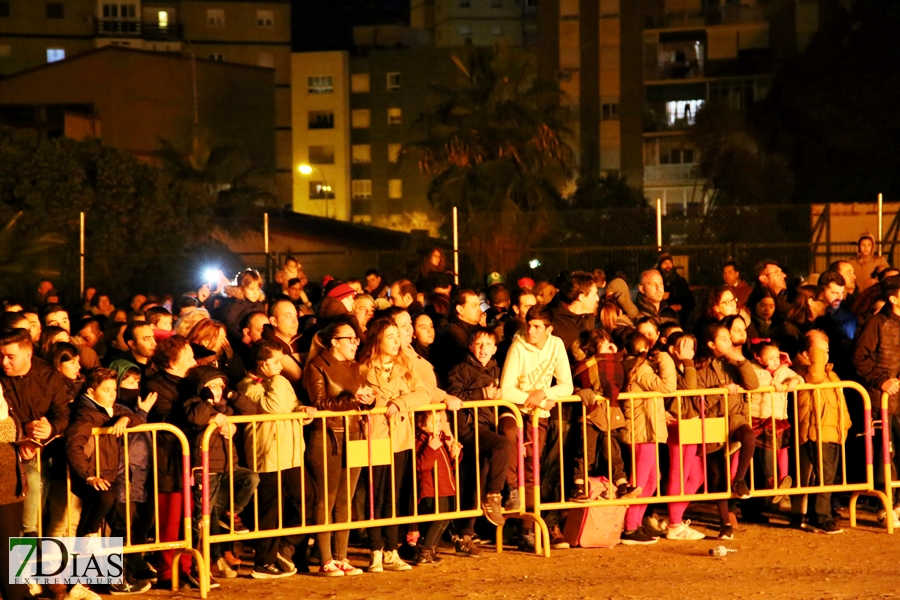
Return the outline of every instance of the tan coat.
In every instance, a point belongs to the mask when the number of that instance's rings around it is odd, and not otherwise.
[[[415,416],[411,411],[416,408],[430,404],[432,398],[425,384],[413,374],[411,383],[406,380],[406,369],[396,362],[388,375],[379,368],[373,368],[366,373],[366,382],[378,392],[375,408],[385,407],[390,403],[396,404],[401,411],[392,418],[393,437],[392,448],[395,453],[414,449],[415,441]],[[382,439],[390,437],[391,429],[385,415],[375,415],[370,417],[372,421],[372,439]]]
[[[625,443],[663,443],[667,441],[668,434],[666,422],[665,401],[661,399],[634,401],[619,399],[626,420],[624,438]],[[672,358],[666,352],[660,352],[657,359],[644,362],[631,377],[627,389],[629,393],[652,392],[673,393],[677,387],[677,372]],[[654,368],[655,361],[659,369]]]
[[[798,393],[798,411],[797,422],[799,443],[819,442],[819,427],[821,427],[821,441],[825,443],[843,444],[846,440],[851,424],[850,416],[846,404],[839,389],[825,389],[817,391],[804,390]],[[810,348],[809,355],[811,360],[807,361],[801,356],[797,357],[796,371],[804,376],[807,383],[839,382],[840,378],[832,371],[831,364],[827,364],[827,352],[817,348]]]
[[[250,468],[257,472],[272,472],[303,466],[304,444],[301,420],[286,420],[260,423],[254,426],[248,424],[245,434],[245,452]],[[294,391],[287,379],[279,374],[266,381],[249,374],[237,386],[238,391],[243,393],[259,406],[259,414],[288,414],[304,411],[305,407],[300,404]]]

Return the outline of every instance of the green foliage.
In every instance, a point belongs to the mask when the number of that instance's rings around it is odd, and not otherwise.
[[[570,200],[568,208],[579,210],[618,208],[641,208],[648,203],[640,189],[629,186],[626,177],[616,174],[606,174],[600,177],[589,177],[578,182],[576,191]]]

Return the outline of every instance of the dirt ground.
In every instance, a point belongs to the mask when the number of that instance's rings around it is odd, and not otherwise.
[[[222,587],[210,593],[213,600],[236,600],[266,596],[270,600],[337,598],[358,600],[394,597],[441,599],[518,598],[605,599],[707,599],[760,597],[778,599],[900,598],[900,532],[890,537],[876,522],[872,512],[860,512],[860,527],[851,530],[846,519],[839,521],[845,532],[834,536],[789,529],[785,517],[775,516],[769,526],[739,524],[733,542],[717,542],[718,526],[712,523],[711,512],[700,507],[687,517],[695,517],[693,526],[712,537],[696,542],[671,542],[663,539],[653,546],[621,546],[611,549],[574,549],[553,551],[550,560],[524,554],[510,548],[499,555],[488,545],[482,558],[474,559],[445,554],[441,565],[414,568],[411,572],[364,575],[357,577],[325,578],[304,574],[277,580],[262,581],[249,578],[249,567],[244,566],[238,579],[220,580]],[[714,558],[707,553],[718,544],[737,550],[724,558]],[[351,562],[365,568],[367,553],[351,549]],[[178,596],[197,598],[197,592],[185,591]],[[153,596],[171,596],[171,592],[151,591]]]

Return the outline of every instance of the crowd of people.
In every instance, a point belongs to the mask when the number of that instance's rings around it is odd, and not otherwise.
[[[185,494],[191,499],[193,540],[199,540],[202,515],[201,440],[210,425],[208,495],[211,507],[211,533],[261,531],[307,523],[335,523],[412,514],[414,501],[419,514],[476,509],[527,552],[535,543],[531,517],[503,513],[533,506],[531,493],[519,496],[519,481],[534,484],[534,455],[544,471],[565,470],[568,489],[542,485],[546,499],[584,502],[596,496],[596,477],[606,477],[606,498],[650,498],[662,480],[667,496],[732,490],[733,499],[717,501],[720,539],[733,539],[736,519],[767,523],[766,512],[783,508],[793,527],[829,534],[842,532],[831,493],[752,499],[749,487],[775,489],[842,482],[842,465],[851,478],[857,464],[841,464],[849,431],[862,423],[860,397],[832,390],[792,392],[803,382],[860,381],[875,399],[890,394],[890,432],[900,431],[900,272],[875,255],[872,236],[861,236],[855,261],[837,261],[817,277],[794,286],[776,261],[761,261],[748,282],[732,260],[723,265],[723,283],[698,300],[668,253],[632,283],[616,269],[564,272],[551,282],[523,278],[508,285],[492,273],[484,290],[459,289],[440,248],[427,255],[417,278],[388,282],[373,268],[362,279],[309,281],[296,259],[288,258],[270,286],[253,268],[177,297],[137,293],[118,307],[102,290],[89,288],[77,306],[63,307],[51,281],[40,283],[32,300],[7,299],[0,321],[0,536],[120,536],[135,544],[184,540],[181,528]],[[451,540],[456,556],[480,557],[477,518],[319,533],[313,537],[320,576],[358,576],[365,571],[348,559],[351,536],[370,550],[366,572],[401,571],[441,561],[440,540]],[[648,519],[646,503],[628,505],[620,541],[630,546],[705,538],[685,517],[688,502],[669,502],[665,520]],[[176,562],[173,551],[126,555],[126,578],[107,591],[127,595],[170,584],[174,573],[196,588],[200,575],[186,554]],[[252,578],[282,578],[310,568],[308,538],[271,536],[254,541]],[[3,582],[0,589],[7,600],[42,594],[59,598],[97,598],[85,586],[16,586]],[[181,429],[190,441],[194,482],[183,480],[181,444],[172,434],[124,433],[141,423],[166,423]],[[515,404],[529,423],[536,412],[538,428],[525,427],[521,474],[517,423],[509,409],[462,409],[463,401],[498,399]],[[726,417],[728,426],[721,440],[690,440],[678,425],[693,419]],[[728,388],[728,394],[651,401],[619,400],[620,393]],[[211,569],[217,579],[236,577],[242,563],[228,544],[213,544]],[[544,512],[553,549],[566,549],[563,511]],[[236,427],[229,415],[292,414],[292,418]],[[366,446],[367,460],[355,460],[356,441]],[[95,427],[112,427],[113,435],[91,436]],[[316,420],[317,411],[348,414]],[[900,526],[899,510],[883,515]],[[576,394],[582,403],[559,402]],[[376,407],[384,414],[358,416]]]

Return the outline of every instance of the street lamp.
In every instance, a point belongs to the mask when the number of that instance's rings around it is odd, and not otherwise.
[[[322,185],[318,187],[325,194],[326,206],[326,218],[329,218],[329,206],[328,201],[334,198],[333,193],[333,188],[329,185],[325,176],[319,169],[308,164],[302,164],[298,166],[298,171],[304,176],[310,176],[314,171],[318,173],[322,180]]]

